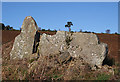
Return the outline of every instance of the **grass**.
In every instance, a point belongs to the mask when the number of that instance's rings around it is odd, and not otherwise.
[[[99,74],[97,78],[97,80],[110,80],[108,79],[112,76],[111,75],[103,74]]]
[[[12,70],[9,66],[8,69],[10,72]]]
[[[118,68],[114,69],[115,76],[116,75],[120,75],[120,69]]]
[[[53,79],[56,79],[57,80],[63,77],[63,75],[53,75]]]
[[[34,59],[32,59],[29,61],[31,63],[36,60]]]
[[[66,38],[66,43],[69,47],[71,41],[73,40],[68,36]]]
[[[27,74],[27,70],[23,70],[22,73],[23,76]]]

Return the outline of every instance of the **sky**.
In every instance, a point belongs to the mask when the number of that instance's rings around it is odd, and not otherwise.
[[[120,0],[2,0],[2,2],[116,2],[120,1]]]
[[[68,21],[70,21],[74,24],[73,25],[71,28],[72,31],[80,31],[81,28],[83,32],[84,31],[88,31],[100,33],[103,32],[104,34],[105,30],[110,29],[112,34],[113,33],[118,32],[118,2],[2,2],[2,21],[5,25],[9,25],[16,29],[20,29],[20,27],[21,27],[25,17],[28,16],[32,16],[35,20],[37,23],[38,27],[40,27],[43,29],[48,29],[55,30],[53,29],[60,30],[58,29],[68,31],[68,28],[65,28],[65,23],[66,25]]]

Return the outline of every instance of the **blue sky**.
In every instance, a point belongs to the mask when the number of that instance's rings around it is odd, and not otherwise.
[[[5,25],[9,25],[16,29],[20,29],[20,28],[22,25],[23,21],[26,16],[32,16],[36,21],[39,27],[40,27],[43,29],[48,29],[55,30],[53,29],[60,30],[58,29],[68,31],[68,28],[65,28],[65,24],[69,21],[70,21],[73,23],[73,27],[71,27],[72,31],[79,31],[81,28],[83,31],[100,32],[98,33],[105,32],[106,29],[110,29],[111,31],[111,33],[118,32],[118,2],[3,2],[2,5],[2,21]]]

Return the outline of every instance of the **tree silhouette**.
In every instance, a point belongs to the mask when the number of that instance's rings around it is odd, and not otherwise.
[[[7,25],[6,28],[6,30],[10,30],[10,25]]]
[[[67,25],[64,26],[69,28],[69,32],[71,32],[71,27],[70,29],[71,25],[73,26],[72,22],[67,22]]]
[[[110,29],[108,29],[107,28],[106,33],[110,34]]]
[[[0,30],[14,30],[16,29],[12,29],[14,28],[9,25],[5,26],[3,23],[0,23]]]
[[[0,23],[0,30],[4,30],[5,29],[5,25],[2,23]]]
[[[79,32],[82,32],[82,30],[81,28]]]

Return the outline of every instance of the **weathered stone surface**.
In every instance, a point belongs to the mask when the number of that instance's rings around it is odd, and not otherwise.
[[[66,41],[66,36],[68,36],[68,32],[62,31],[63,32],[59,31],[55,34],[57,35],[52,35],[54,36],[44,34],[42,35],[40,40],[39,47],[39,53],[42,55],[49,55],[52,54],[50,55],[54,54],[52,55],[59,54],[60,52],[64,52],[67,48]]]
[[[106,56],[107,51],[106,47],[107,49],[107,44],[103,43],[99,43],[98,38],[95,34],[91,33],[72,33],[74,34],[70,37],[72,37],[72,41],[71,41],[69,46],[70,46],[68,50],[69,51],[71,56],[74,57],[80,57],[84,59],[85,61],[91,65],[91,67],[97,66],[99,67],[101,66],[103,61]]]
[[[34,41],[36,32],[37,32],[38,27],[35,21],[31,16],[27,16],[24,20],[23,24],[21,28],[21,32],[15,39],[12,50],[10,54],[11,59],[15,59],[16,58],[21,59],[30,55],[33,53],[33,46],[35,45]]]
[[[107,44],[103,43],[100,43],[97,36],[95,34],[91,33],[74,33],[72,34],[67,32],[61,31],[63,32],[59,31],[56,33],[57,34],[52,36],[50,35],[43,34],[40,40],[39,53],[43,55],[55,54],[54,55],[60,54],[60,52],[64,52],[67,51],[70,55],[71,57],[76,58],[80,57],[84,59],[92,68],[97,67],[95,66],[99,67],[101,66],[103,61],[106,56],[107,50]],[[58,57],[61,63],[62,62],[68,57],[69,57],[67,53],[67,56],[66,53],[64,57],[63,54],[60,58]]]
[[[19,58],[30,57],[30,55],[37,52],[38,55],[42,56],[57,55],[59,59],[57,60],[61,63],[70,59],[70,57],[77,58],[81,58],[86,62],[93,68],[95,67],[99,67],[101,66],[103,61],[106,56],[107,50],[107,44],[103,43],[100,43],[97,36],[95,34],[91,33],[72,33],[64,31],[59,31],[54,35],[49,35],[43,34],[41,37],[40,34],[37,30],[38,28],[36,23],[34,19],[30,16],[29,16],[27,17],[26,17],[23,23],[20,35],[18,35],[15,39],[15,41],[11,52],[10,55],[12,59]]]

